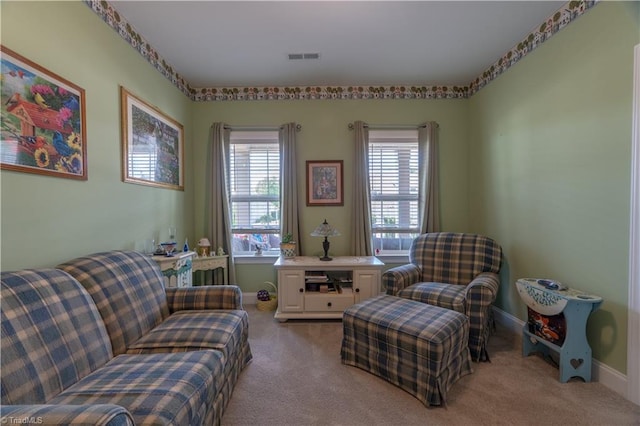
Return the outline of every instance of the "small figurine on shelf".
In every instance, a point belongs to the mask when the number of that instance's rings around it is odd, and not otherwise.
[[[189,239],[185,238],[185,242],[183,246],[183,252],[188,252],[189,250],[188,240]]]
[[[218,256],[222,256],[225,255],[224,249],[222,247],[218,247],[217,254]]]

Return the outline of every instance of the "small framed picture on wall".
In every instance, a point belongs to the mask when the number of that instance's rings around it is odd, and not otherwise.
[[[343,160],[326,160],[324,161],[306,161],[306,170],[307,206],[342,206],[344,203],[343,188]]]

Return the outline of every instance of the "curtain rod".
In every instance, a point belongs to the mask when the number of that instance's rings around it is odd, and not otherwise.
[[[254,131],[277,131],[283,128],[283,126],[253,126],[249,125],[241,126],[229,126],[225,125],[224,127],[226,130],[239,131],[249,130]],[[302,127],[300,124],[296,124],[296,131],[301,131]]]
[[[371,125],[365,124],[364,127],[372,130],[410,130],[422,128],[426,127],[426,124],[414,125]],[[349,130],[354,130],[354,124],[349,122],[348,126]],[[435,122],[436,127],[440,126]]]

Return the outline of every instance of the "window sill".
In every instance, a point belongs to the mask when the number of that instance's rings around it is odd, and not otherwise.
[[[269,264],[273,265],[279,257],[279,254],[265,254],[258,256],[254,255],[250,255],[233,255],[235,265],[236,264]]]
[[[383,263],[388,264],[405,264],[409,263],[409,254],[394,253],[390,253],[386,254],[382,253],[375,256],[380,259]]]

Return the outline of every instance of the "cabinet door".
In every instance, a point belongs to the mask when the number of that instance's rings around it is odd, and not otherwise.
[[[353,280],[355,303],[357,303],[364,300],[378,295],[380,291],[380,282],[381,280],[380,271],[376,270],[355,270]]]
[[[282,312],[302,312],[304,309],[304,270],[280,270],[278,273],[278,298],[279,310]]]

